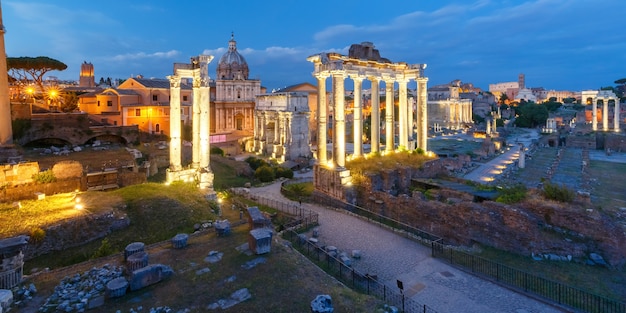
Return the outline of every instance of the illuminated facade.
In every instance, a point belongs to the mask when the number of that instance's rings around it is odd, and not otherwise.
[[[311,153],[309,135],[309,97],[307,93],[301,92],[279,92],[257,96],[255,113],[254,146],[254,152],[265,155],[270,155],[274,158],[282,162],[287,161],[295,161],[302,158],[307,159],[311,158]]]
[[[262,93],[260,80],[256,79],[249,79],[249,70],[248,65],[243,56],[237,51],[236,42],[231,35],[228,51],[218,60],[215,83],[215,95],[213,103],[211,107],[211,133],[223,133],[237,131],[243,131],[251,133],[254,127],[254,115],[255,97]]]
[[[449,84],[436,86],[428,88],[428,121],[429,125],[433,126],[433,129],[438,130],[444,127],[450,129],[460,129],[464,125],[473,123],[472,116],[472,99],[460,99],[460,81],[456,80]]]
[[[5,29],[2,20],[2,12],[0,6],[0,147],[12,145],[13,141],[10,98],[9,94],[8,77],[5,46],[4,39]]]
[[[601,117],[602,119],[602,131],[609,131],[609,105],[612,101],[614,114],[613,119],[614,124],[613,129],[616,133],[620,131],[620,104],[619,99],[612,91],[606,90],[588,90],[586,91],[582,91],[581,96],[581,103],[584,105],[591,105],[591,116],[592,130],[597,132],[598,128],[597,126],[598,118],[598,110],[597,105],[601,103],[602,107]]]

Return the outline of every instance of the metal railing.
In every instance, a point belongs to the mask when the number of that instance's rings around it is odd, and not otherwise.
[[[498,283],[512,287],[520,291],[533,294],[552,301],[560,305],[564,305],[579,310],[586,312],[601,313],[619,313],[626,312],[626,303],[621,302],[597,295],[592,293],[523,271],[512,268],[499,263],[494,262],[481,257],[459,251],[438,241],[432,241],[432,256],[446,261],[451,264],[459,266],[476,275],[486,277]]]
[[[290,241],[293,246],[327,272],[348,286],[360,292],[380,298],[387,304],[394,306],[406,313],[438,313],[434,309],[424,304],[421,304],[400,292],[397,287],[390,287],[379,281],[373,276],[359,272],[316,244],[305,239],[295,231],[291,230],[283,231],[283,238]]]

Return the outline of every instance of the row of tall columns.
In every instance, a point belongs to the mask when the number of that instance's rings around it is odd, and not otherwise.
[[[450,123],[470,123],[472,119],[472,114],[471,109],[472,111],[471,103],[459,102],[452,102],[448,107],[448,115]]]
[[[609,103],[608,103],[610,99],[604,99],[603,102],[602,123],[602,127],[603,131],[608,131],[609,129],[608,121]],[[615,98],[617,99],[613,99],[615,104],[614,111],[614,131],[619,132],[621,127],[619,125],[620,121],[620,113],[621,107],[620,109],[619,99]],[[594,99],[592,103],[592,130],[597,132],[597,99]]]
[[[399,88],[399,145],[408,149],[414,122],[418,125],[418,139],[417,146],[427,151],[427,91],[426,86],[427,78],[420,77],[416,79],[418,84],[417,121],[413,120],[414,111],[413,106],[408,104],[407,91],[408,79],[384,79],[386,85],[385,92],[385,127],[386,131],[385,142],[385,150],[390,152],[394,150],[395,125],[394,120],[394,82],[398,82]],[[345,108],[344,81],[346,74],[342,71],[334,71],[330,76],[332,76],[332,85],[334,110],[333,129],[333,166],[340,168],[345,167]],[[318,80],[318,101],[317,105],[318,119],[318,160],[320,164],[328,164],[327,147],[327,121],[326,80],[329,76],[327,73],[319,73],[315,75]],[[371,82],[371,153],[380,152],[380,102],[379,87],[380,77],[367,77]],[[362,128],[362,107],[361,98],[363,77],[356,74],[353,78],[354,82],[354,152],[353,156],[358,157],[363,155]]]

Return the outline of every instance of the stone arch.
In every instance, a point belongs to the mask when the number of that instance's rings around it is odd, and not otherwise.
[[[84,144],[92,144],[96,141],[106,142],[117,143],[124,145],[128,144],[128,140],[124,137],[120,135],[112,134],[101,134],[92,137],[85,141]]]
[[[22,143],[21,145],[25,147],[37,147],[64,146],[70,146],[74,145],[68,140],[62,138],[56,137],[48,137],[44,138],[38,138]]]

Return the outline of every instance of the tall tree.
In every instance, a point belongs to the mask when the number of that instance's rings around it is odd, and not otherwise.
[[[28,78],[32,79],[39,88],[40,92],[44,93],[43,81],[44,75],[49,72],[55,70],[62,71],[66,69],[67,65],[60,61],[48,57],[40,56],[35,58],[29,57],[16,57],[18,58],[7,57],[7,66],[9,74],[10,75],[17,79],[23,80]]]

